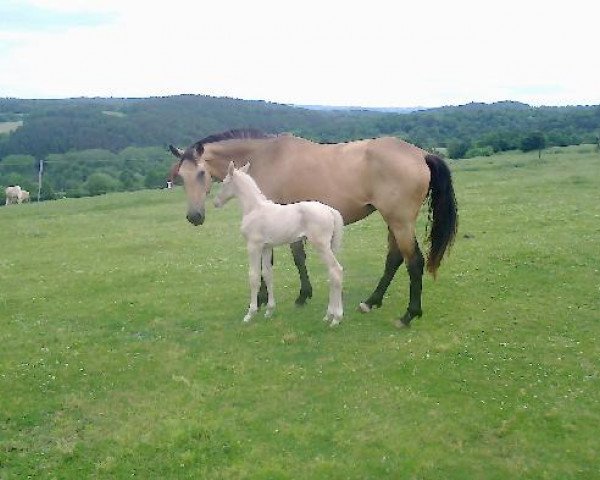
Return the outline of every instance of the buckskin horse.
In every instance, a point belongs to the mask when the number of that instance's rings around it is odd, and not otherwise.
[[[345,224],[355,223],[378,209],[388,227],[388,250],[384,272],[372,294],[358,306],[364,313],[381,306],[383,297],[399,266],[405,261],[410,281],[409,300],[406,312],[396,322],[396,326],[409,326],[413,319],[422,315],[421,294],[424,267],[435,276],[444,255],[456,236],[458,221],[457,207],[450,169],[441,158],[395,137],[385,137],[335,144],[321,144],[288,134],[272,135],[252,129],[242,129],[211,135],[193,144],[184,150],[170,146],[171,153],[179,160],[172,168],[171,177],[178,175],[182,178],[188,202],[187,220],[194,225],[202,225],[205,219],[205,199],[214,179],[223,180],[231,160],[238,169],[251,160],[250,174],[266,197],[276,203],[286,204],[313,199],[331,206],[342,214]],[[312,296],[312,288],[305,265],[306,256],[303,241],[291,244],[292,254],[300,275],[301,287],[296,303],[302,304]],[[429,223],[427,240],[430,246],[426,263],[416,240],[416,222],[421,206],[428,197]]]

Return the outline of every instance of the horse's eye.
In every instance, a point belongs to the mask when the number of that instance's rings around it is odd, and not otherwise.
[[[201,181],[203,180],[205,175],[205,171],[203,170],[197,173],[197,178],[200,182]]]

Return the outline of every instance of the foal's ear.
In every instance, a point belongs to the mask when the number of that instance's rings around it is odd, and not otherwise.
[[[240,171],[247,174],[249,170],[250,166],[250,162],[247,162],[244,166],[239,169],[239,171]]]
[[[178,148],[173,146],[174,145],[169,145],[169,149],[173,155],[179,159],[181,159],[184,153],[184,151]]]
[[[235,170],[234,162],[232,161],[230,161],[228,168],[228,175],[233,175],[233,174]]]

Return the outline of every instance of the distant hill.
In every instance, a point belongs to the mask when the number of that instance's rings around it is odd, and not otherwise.
[[[335,142],[389,135],[405,139],[424,148],[445,148],[444,152],[453,159],[487,155],[497,151],[531,148],[531,139],[542,139],[547,146],[596,142],[600,133],[600,106],[536,107],[509,101],[491,104],[475,103],[402,113],[338,107],[320,107],[316,109],[265,102],[192,95],[167,97],[141,98],[80,98],[53,100],[0,99],[0,204],[5,186],[17,184],[32,192],[38,192],[38,162],[44,161],[43,180],[40,192],[41,199],[95,195],[115,191],[164,187],[173,159],[165,147],[170,143],[186,146],[211,134],[235,128],[254,127],[271,133],[290,132],[319,142]]]
[[[11,154],[28,154],[42,159],[45,155],[97,148],[117,152],[127,147],[165,146],[168,142],[185,146],[210,134],[234,128],[252,127],[275,133],[287,131],[318,141],[330,142],[389,135],[396,135],[424,147],[444,147],[453,142],[464,142],[470,145],[491,146],[495,151],[516,147],[524,134],[538,130],[545,134],[549,145],[561,145],[594,142],[600,131],[600,106],[534,107],[521,103],[508,101],[491,104],[475,103],[409,112],[397,113],[396,109],[356,110],[352,107],[300,107],[267,102],[195,95],[144,98],[78,98],[55,100],[0,99],[0,123],[8,125],[0,135],[0,159]]]
[[[309,110],[326,111],[349,111],[358,112],[365,111],[385,113],[394,113],[401,114],[410,113],[426,109],[423,107],[375,107],[353,106],[338,106],[316,105],[295,105],[295,106]]]

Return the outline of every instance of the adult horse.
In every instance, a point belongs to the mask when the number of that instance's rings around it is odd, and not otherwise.
[[[412,319],[422,315],[421,299],[424,259],[416,239],[415,226],[420,207],[429,195],[429,216],[431,223],[428,236],[430,247],[426,264],[427,270],[435,276],[444,254],[455,238],[458,220],[456,203],[450,170],[442,159],[392,136],[337,144],[320,144],[288,134],[268,135],[252,129],[230,131],[206,137],[184,150],[170,146],[171,151],[179,160],[172,169],[172,176],[179,175],[183,180],[188,202],[187,220],[194,225],[202,225],[205,219],[205,199],[214,178],[222,180],[226,176],[229,162],[233,161],[238,168],[252,160],[249,172],[267,198],[277,203],[285,204],[308,200],[316,200],[334,207],[342,214],[345,224],[353,223],[378,210],[388,226],[388,251],[384,272],[374,291],[359,307],[364,313],[382,305],[383,297],[398,268],[405,261],[410,280],[409,301],[406,311],[397,322],[398,326],[409,325]],[[300,274],[301,288],[296,303],[302,304],[313,294],[305,263],[306,257],[302,241],[291,245],[294,260]]]

